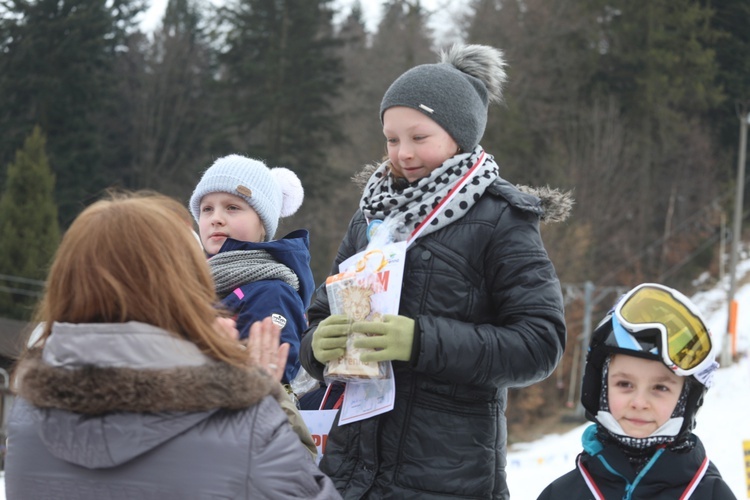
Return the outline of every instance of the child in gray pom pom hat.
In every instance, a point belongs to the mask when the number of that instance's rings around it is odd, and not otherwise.
[[[282,328],[281,341],[290,344],[288,359],[282,379],[283,384],[289,384],[300,370],[299,354],[300,336],[307,326],[305,310],[310,301],[314,285],[310,262],[308,230],[299,229],[277,240],[273,240],[280,218],[294,214],[302,204],[304,193],[300,180],[291,170],[284,168],[269,168],[261,161],[238,155],[230,155],[218,159],[206,170],[191,196],[189,208],[198,225],[201,242],[208,256],[218,295],[226,308],[234,313],[241,340],[245,339],[252,324],[269,316]]]
[[[388,153],[387,160],[366,170],[360,178],[366,181],[360,203],[337,254],[334,266],[367,247],[368,239],[383,221],[393,222],[408,239],[399,315],[386,315],[383,322],[357,322],[350,326],[345,316],[331,314],[325,287],[319,287],[308,313],[311,327],[303,334],[301,364],[311,374],[322,381],[325,364],[343,355],[349,329],[370,334],[354,343],[355,347],[371,350],[361,356],[362,361],[393,361],[396,391],[394,408],[388,412],[331,429],[320,468],[331,477],[344,498],[510,498],[505,479],[506,422],[504,414],[508,388],[529,385],[551,375],[563,352],[566,338],[561,287],[539,233],[540,220],[555,221],[566,218],[572,202],[566,193],[517,187],[500,177],[497,162],[480,146],[490,104],[501,101],[506,74],[502,51],[485,45],[458,45],[442,53],[440,63],[415,66],[393,82],[382,99],[379,112]]]

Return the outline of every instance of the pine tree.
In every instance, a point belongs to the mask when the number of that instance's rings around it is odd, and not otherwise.
[[[710,134],[697,122],[709,111],[719,105],[724,97],[717,80],[718,67],[713,46],[719,35],[709,22],[713,13],[695,0],[625,0],[615,2],[603,1],[595,12],[601,20],[599,72],[594,84],[594,93],[612,95],[620,105],[634,156],[627,175],[618,179],[618,185],[630,194],[627,210],[620,209],[622,213],[627,213],[630,229],[621,236],[630,250],[623,260],[631,260],[639,253],[638,262],[629,269],[638,277],[659,275],[669,267],[669,238],[672,227],[705,207],[715,196],[717,164],[710,146]],[[658,248],[650,247],[658,238],[665,238]]]
[[[268,160],[268,164],[289,166],[299,174],[309,196],[325,184],[326,168],[324,163],[326,147],[338,137],[338,123],[331,111],[331,100],[336,97],[340,83],[340,64],[334,53],[335,41],[332,30],[330,0],[242,0],[226,9],[228,32],[224,44],[226,48],[220,57],[229,106],[228,113],[229,131],[234,131],[237,150]]]
[[[600,81],[605,88],[613,90],[620,95],[623,108],[637,114],[661,113],[667,108],[693,116],[719,103],[723,97],[716,83],[717,66],[712,47],[719,35],[710,23],[713,12],[695,0],[603,0],[595,11],[600,17],[601,36]]]
[[[383,17],[373,38],[371,63],[380,75],[380,94],[375,104],[379,108],[380,100],[387,89],[388,85],[405,71],[417,65],[437,62],[437,57],[432,48],[433,42],[432,34],[427,25],[428,15],[418,0],[390,0],[383,4]]]
[[[710,25],[720,33],[713,47],[716,53],[716,59],[718,66],[718,80],[723,88],[727,98],[721,106],[715,109],[711,119],[713,129],[717,131],[722,151],[730,151],[725,162],[730,178],[734,179],[737,159],[738,127],[737,106],[743,104],[750,106],[750,58],[746,56],[750,51],[750,30],[747,25],[750,18],[750,3],[745,0],[704,0],[704,4],[713,11]]]
[[[20,146],[27,131],[38,123],[46,133],[50,163],[57,177],[56,197],[60,204],[60,218],[65,223],[70,222],[81,208],[116,176],[116,166],[110,161],[114,143],[119,139],[111,134],[111,124],[118,119],[109,104],[116,99],[112,68],[118,53],[124,46],[125,32],[133,27],[133,18],[142,6],[142,0],[41,0],[35,1],[9,0],[2,3],[7,10],[0,18],[0,103],[0,164],[10,161],[13,153]]]
[[[4,235],[0,241],[0,274],[28,280],[42,280],[46,276],[48,264],[59,242],[60,232],[57,220],[57,208],[54,202],[55,177],[50,168],[45,149],[46,140],[38,125],[25,141],[23,148],[16,152],[15,161],[8,165],[5,187],[0,200],[0,234]],[[20,319],[26,318],[29,312],[29,305],[38,289],[21,281],[0,279],[0,283],[7,288],[17,289],[17,293],[0,292],[0,314]]]

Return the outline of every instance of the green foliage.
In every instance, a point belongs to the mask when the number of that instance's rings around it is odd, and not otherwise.
[[[45,149],[45,138],[37,125],[26,140],[22,149],[16,152],[15,161],[8,166],[5,188],[0,199],[0,234],[4,235],[0,241],[0,274],[40,281],[46,276],[48,264],[59,242],[60,232],[57,220],[57,208],[54,202],[54,192],[55,178],[50,168]],[[0,292],[0,314],[21,319],[27,317],[31,296],[25,294]],[[0,280],[6,287],[25,289],[14,282]],[[28,291],[41,291],[30,286]]]
[[[4,131],[0,140],[0,162],[9,161],[13,151],[20,146],[23,137],[34,124],[39,124],[47,133],[50,162],[57,177],[56,196],[60,203],[61,221],[70,221],[82,207],[82,202],[94,195],[111,181],[111,174],[106,167],[109,150],[106,124],[115,117],[107,116],[107,101],[113,99],[114,80],[112,70],[117,51],[124,37],[124,30],[132,25],[132,18],[138,11],[139,2],[95,0],[40,0],[32,2],[21,0],[9,0],[3,4],[7,10],[0,21],[0,113],[0,129]]]
[[[653,113],[665,108],[677,110],[689,116],[705,111],[719,103],[724,97],[715,82],[717,69],[713,45],[720,35],[709,23],[713,12],[694,0],[620,0],[601,2],[594,12],[598,15],[600,31],[597,43],[601,54],[599,80],[602,89],[617,93],[626,112],[637,115]]]
[[[677,249],[690,252],[691,245],[700,245],[705,232],[677,233],[673,229],[714,202],[717,196],[717,157],[703,118],[723,101],[713,49],[721,37],[709,22],[713,13],[695,0],[609,1],[526,0],[522,3],[478,0],[467,30],[470,41],[500,46],[506,51],[510,76],[505,109],[492,108],[483,144],[495,153],[507,179],[521,184],[546,184],[575,189],[576,211],[568,232],[553,228],[544,235],[551,246],[564,245],[568,252],[555,251],[559,263],[568,263],[577,256],[586,256],[587,265],[579,268],[577,279],[611,282],[634,282],[644,278],[656,280],[680,261],[671,255]],[[584,229],[588,235],[585,248],[578,244],[573,247],[566,236]]]
[[[720,104],[724,96],[717,82],[717,67],[713,45],[720,37],[710,23],[712,12],[694,0],[628,0],[602,3],[593,12],[599,20],[599,69],[593,84],[597,95],[613,96],[620,105],[620,116],[635,148],[630,151],[630,178],[625,185],[632,191],[630,213],[631,229],[622,235],[634,249],[646,247],[670,231],[673,213],[689,216],[688,202],[695,210],[717,195],[709,186],[714,186],[716,166],[708,147],[702,151],[703,161],[695,162],[696,155],[686,155],[687,150],[703,148],[702,136],[695,129],[697,120]],[[663,271],[666,265],[669,243],[665,240],[662,247],[639,257],[637,266],[631,268],[631,273],[646,275]],[[679,173],[690,166],[689,182]],[[699,179],[704,179],[704,183],[695,183]]]
[[[745,0],[704,0],[704,4],[714,12],[709,24],[720,33],[714,45],[718,67],[718,82],[723,87],[726,99],[722,105],[714,109],[710,117],[712,127],[716,132],[721,145],[730,153],[725,155],[724,170],[731,180],[735,177],[738,135],[737,108],[738,104],[750,105],[750,58],[746,55],[750,54],[750,30],[747,23],[750,18],[750,3]]]
[[[330,0],[241,0],[235,5],[227,8],[225,18],[228,31],[220,59],[225,68],[224,85],[229,104],[227,120],[229,126],[237,132],[236,142],[242,152],[265,159],[272,165],[290,166],[299,174],[309,195],[325,185],[326,174],[325,155],[327,146],[338,137],[337,121],[330,111],[332,99],[337,95],[341,79],[340,62],[333,52],[337,44],[332,35]]]
[[[478,0],[473,3],[475,13],[467,27],[467,37],[470,42],[492,45],[501,48],[506,56],[509,79],[505,92],[504,106],[490,106],[488,124],[482,145],[497,155],[505,176],[517,183],[530,184],[543,182],[563,186],[571,181],[564,158],[569,126],[590,96],[586,83],[594,74],[594,55],[590,40],[594,38],[594,29],[580,2],[537,0],[522,2],[498,2],[494,0]]]

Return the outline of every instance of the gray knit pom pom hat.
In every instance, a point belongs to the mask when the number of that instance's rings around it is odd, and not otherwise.
[[[440,63],[420,65],[410,69],[393,82],[385,94],[381,103],[380,116],[382,122],[384,113],[389,107],[402,106],[413,108],[428,116],[448,132],[463,152],[471,152],[479,143],[485,130],[489,103],[502,101],[502,87],[507,79],[503,54],[500,50],[485,45],[454,45],[449,50],[441,52]]]
[[[280,217],[286,217],[295,213],[301,205],[304,197],[304,190],[298,177],[291,170],[280,167],[270,169],[261,161],[238,155],[230,155],[218,159],[206,170],[191,196],[189,209],[197,222],[200,216],[200,202],[205,195],[216,192],[225,192],[239,197],[245,200],[259,216],[265,228],[265,241],[270,241],[276,233]]]

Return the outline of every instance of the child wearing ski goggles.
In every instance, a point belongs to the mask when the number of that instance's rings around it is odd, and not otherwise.
[[[646,283],[636,287],[624,296],[616,305],[612,319],[614,333],[605,340],[612,345],[626,349],[641,350],[646,349],[650,352],[659,354],[664,364],[680,377],[703,373],[714,361],[712,354],[714,345],[709,331],[701,318],[700,314],[690,300],[678,291],[658,284]]]
[[[700,439],[691,432],[695,424],[695,415],[711,382],[713,372],[719,367],[714,359],[716,346],[698,309],[687,297],[678,291],[660,284],[646,283],[635,287],[621,298],[592,334],[584,375],[581,400],[588,419],[594,422],[582,435],[583,451],[577,458],[576,469],[555,480],[539,495],[539,500],[578,498],[610,499],[655,498],[736,499],[714,464],[709,461]]]

